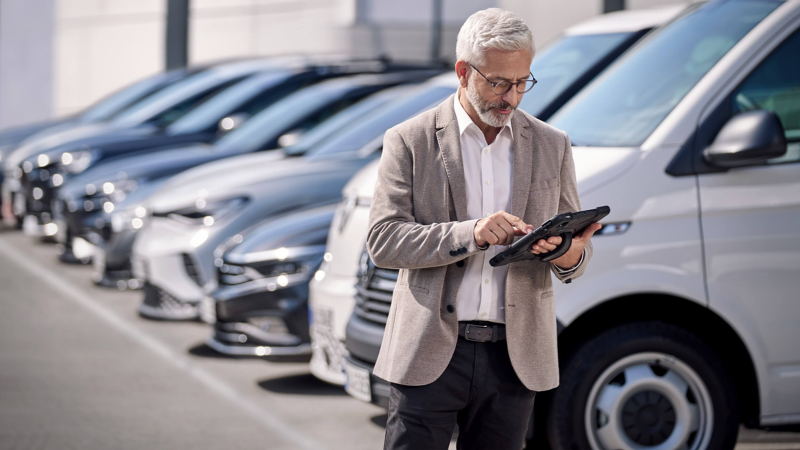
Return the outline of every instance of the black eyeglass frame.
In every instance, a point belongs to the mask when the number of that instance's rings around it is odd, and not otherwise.
[[[499,96],[504,95],[510,91],[513,86],[517,87],[516,92],[522,94],[529,92],[538,82],[530,71],[530,79],[513,83],[509,81],[494,82],[490,80],[478,69],[472,63],[467,63],[478,73],[492,86],[494,94]],[[508,88],[504,92],[498,93],[495,89],[504,83],[508,83]],[[521,92],[517,89],[520,84],[526,84],[532,81],[532,83],[530,87]]]

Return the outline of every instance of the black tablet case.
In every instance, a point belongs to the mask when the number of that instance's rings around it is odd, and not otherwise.
[[[519,239],[502,252],[493,257],[490,261],[491,267],[496,267],[519,261],[538,259],[545,262],[551,261],[565,254],[570,248],[573,235],[578,234],[589,225],[599,221],[610,213],[610,207],[602,206],[597,208],[583,211],[562,213],[555,216],[548,220],[538,228]],[[531,252],[532,246],[541,239],[546,239],[553,236],[562,236],[562,242],[556,249],[542,255],[537,255]]]

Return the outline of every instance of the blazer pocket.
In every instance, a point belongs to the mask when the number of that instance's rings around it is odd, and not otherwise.
[[[538,191],[551,189],[555,187],[559,186],[559,177],[553,178],[540,180],[536,180],[532,181],[530,189],[532,191]]]
[[[416,286],[412,286],[407,284],[397,284],[395,288],[395,289],[402,290],[407,290],[412,292],[416,292],[422,294],[428,294],[429,290],[426,288]]]

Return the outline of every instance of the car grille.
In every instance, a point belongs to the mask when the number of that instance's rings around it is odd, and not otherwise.
[[[363,320],[382,325],[386,324],[392,300],[392,295],[398,278],[398,270],[380,268],[374,265],[366,250],[362,254],[360,262],[356,289],[354,313]]]
[[[184,253],[182,255],[185,268],[187,274],[197,285],[202,287],[203,285],[198,269],[191,256]]]

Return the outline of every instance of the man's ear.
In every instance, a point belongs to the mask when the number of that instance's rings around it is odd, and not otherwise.
[[[469,66],[465,61],[460,60],[456,62],[455,69],[457,75],[461,86],[466,88],[468,83],[468,78],[467,76],[469,72],[468,70]]]

